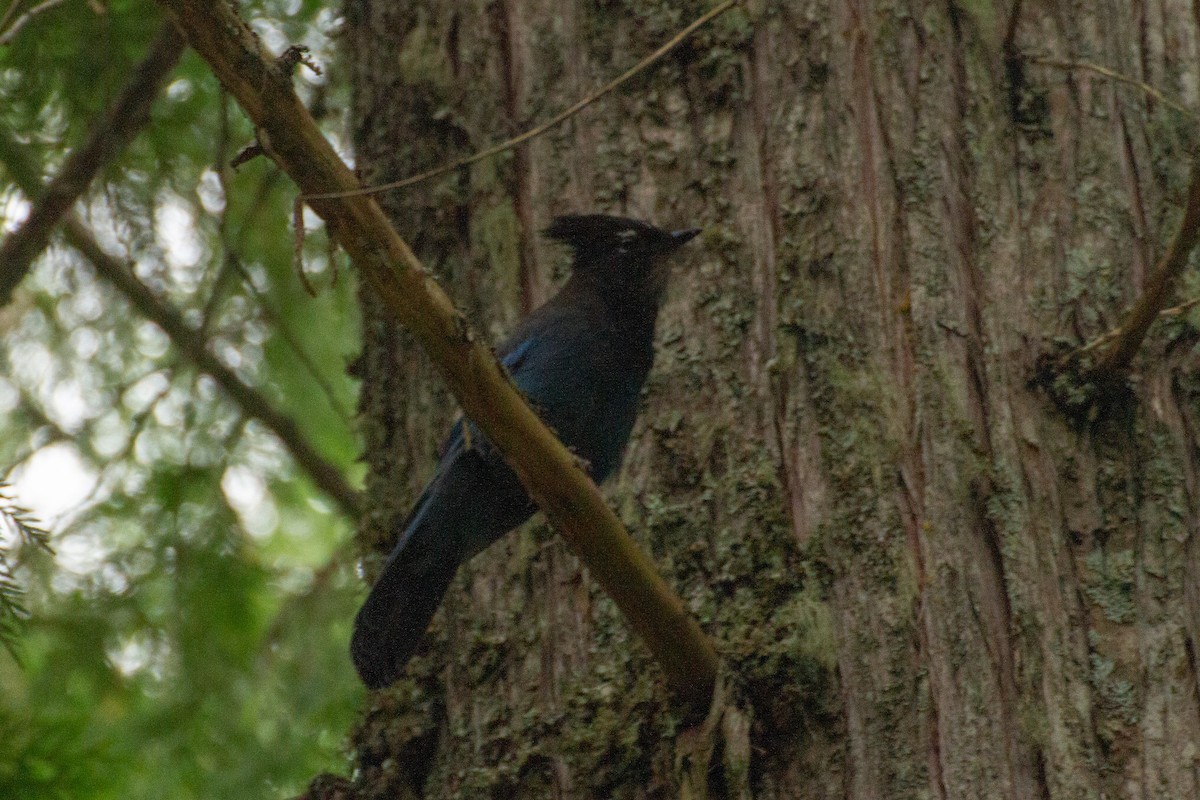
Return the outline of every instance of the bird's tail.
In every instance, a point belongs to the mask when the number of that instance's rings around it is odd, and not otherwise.
[[[350,648],[353,662],[364,684],[373,689],[383,688],[394,682],[419,645],[457,570],[459,559],[451,537],[427,524],[418,515],[389,557],[355,620]]]

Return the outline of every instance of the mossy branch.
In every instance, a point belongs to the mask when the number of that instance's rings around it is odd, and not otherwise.
[[[1143,291],[1120,325],[1084,345],[1060,355],[1046,354],[1039,360],[1037,382],[1045,386],[1061,407],[1092,419],[1099,408],[1110,403],[1116,395],[1111,391],[1124,378],[1150,326],[1157,317],[1183,313],[1200,301],[1190,301],[1169,309],[1163,309],[1179,276],[1185,268],[1200,236],[1200,161],[1193,159],[1183,218],[1166,252],[1144,284]],[[1059,69],[1086,71],[1135,87],[1170,108],[1195,120],[1200,117],[1197,113],[1150,84],[1131,78],[1099,64],[1034,57],[1030,62]],[[1200,23],[1200,0],[1195,1],[1192,7]]]
[[[326,140],[296,96],[288,78],[227,3],[196,0],[159,0],[177,19],[190,42],[253,121],[264,149],[294,179],[316,212],[396,319],[406,326],[426,350],[465,412],[502,452],[536,502],[620,608],[663,667],[673,691],[692,704],[706,705],[711,697],[718,661],[714,648],[603,499],[594,483],[521,397],[489,347],[479,340],[445,293],[390,224],[377,202],[366,196],[315,197],[359,189],[357,180]]]
[[[1083,364],[1082,357],[1095,352],[1091,369],[1084,368],[1088,377],[1098,386],[1110,385],[1124,375],[1153,321],[1159,316],[1170,312],[1181,313],[1173,309],[1163,310],[1175,282],[1186,266],[1200,236],[1200,162],[1193,160],[1184,214],[1179,227],[1166,252],[1145,284],[1144,291],[1121,325],[1066,355],[1063,364]],[[1089,71],[1107,78],[1136,87],[1171,108],[1195,120],[1198,114],[1148,83],[1134,79],[1098,64],[1036,57],[1030,59],[1032,63],[1063,69]],[[1200,23],[1200,2],[1196,2],[1193,9]],[[1186,310],[1188,303],[1179,309]]]

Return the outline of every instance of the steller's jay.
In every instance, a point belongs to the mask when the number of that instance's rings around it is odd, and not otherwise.
[[[591,478],[600,483],[617,469],[634,422],[641,389],[652,363],[654,328],[667,277],[666,257],[700,232],[696,229],[668,232],[641,221],[599,214],[556,217],[544,234],[571,247],[575,259],[571,276],[557,295],[530,314],[497,352],[517,386],[564,443],[586,462]],[[402,527],[402,533],[356,618],[350,649],[356,669],[367,687],[380,688],[391,684],[416,650],[459,565],[528,519],[537,510],[513,470],[472,423],[465,437],[462,419],[452,429],[435,472]]]

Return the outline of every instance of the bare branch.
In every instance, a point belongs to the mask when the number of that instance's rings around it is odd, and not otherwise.
[[[1178,316],[1184,314],[1192,308],[1200,304],[1200,297],[1195,297],[1176,306],[1160,311],[1158,316]]]
[[[164,22],[157,34],[148,55],[134,70],[130,80],[115,101],[95,124],[90,138],[67,158],[56,176],[45,188],[26,221],[0,245],[0,306],[7,305],[15,288],[26,275],[33,262],[46,246],[54,228],[92,181],[96,174],[116,156],[148,122],[150,107],[162,84],[181,56],[185,43],[173,24]]]
[[[1103,348],[1092,371],[1093,375],[1102,383],[1118,378],[1127,370],[1152,322],[1159,316],[1177,279],[1187,264],[1200,236],[1200,161],[1193,161],[1184,213],[1177,231],[1166,252],[1146,282],[1143,292],[1120,327],[1083,349]]]
[[[194,0],[158,0],[176,15],[190,42],[250,117],[268,150],[311,200],[311,205],[387,307],[422,344],[466,412],[507,459],[531,495],[612,598],[660,662],[673,689],[689,702],[705,706],[711,698],[718,662],[715,650],[678,598],[667,586],[573,457],[524,401],[499,363],[391,225],[376,201],[360,194],[327,200],[332,194],[357,192],[358,181],[329,145],[260,41],[225,2]]]

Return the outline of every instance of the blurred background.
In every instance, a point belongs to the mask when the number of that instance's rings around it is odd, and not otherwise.
[[[309,477],[323,468],[346,477],[345,490],[362,481],[353,425],[356,388],[346,371],[359,334],[351,280],[332,271],[323,235],[309,236],[303,264],[316,295],[308,295],[292,267],[291,185],[266,158],[225,168],[254,134],[197,57],[188,51],[166,77],[147,126],[97,176],[64,234],[56,234],[0,311],[0,558],[0,633],[0,798],[218,798],[296,794],[321,769],[345,770],[344,737],[362,692],[343,652],[361,586],[348,545],[352,531],[344,505]],[[92,135],[157,37],[161,13],[148,2],[0,3],[0,235],[20,227],[43,183]],[[334,53],[335,12],[316,2],[242,2],[243,15],[273,50],[304,42],[324,68],[322,76],[303,69],[296,86],[337,143],[343,120],[321,109],[345,109],[345,91]],[[176,322],[171,336],[146,313],[146,302]],[[207,340],[209,355],[198,360],[189,342]],[[135,281],[113,283],[113,262]]]

